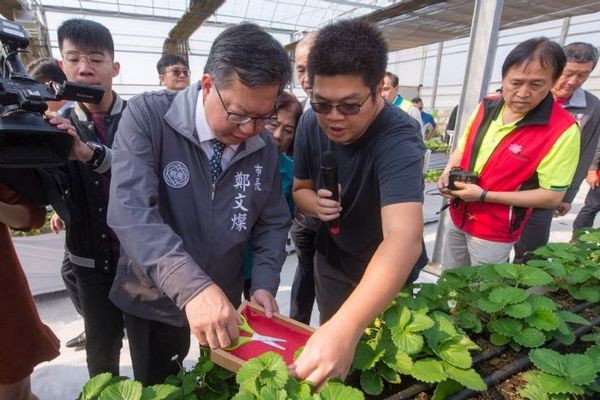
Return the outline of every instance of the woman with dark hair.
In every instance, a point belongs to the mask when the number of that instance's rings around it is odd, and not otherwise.
[[[273,123],[265,127],[272,135],[277,144],[279,155],[279,171],[281,180],[282,190],[286,198],[290,212],[292,218],[294,214],[294,205],[292,196],[293,170],[293,160],[287,155],[293,141],[297,125],[303,110],[302,105],[293,94],[284,91],[278,97],[276,102],[277,120]],[[244,259],[244,273],[245,277],[244,286],[244,299],[250,300],[249,290],[251,286],[251,274],[253,262],[251,248],[249,248]]]
[[[58,356],[60,346],[59,341],[52,332],[40,319],[23,270],[20,264],[10,237],[8,226],[14,229],[25,230],[42,226],[46,212],[44,208],[27,204],[20,195],[0,183],[0,253],[2,257],[0,261],[0,316],[2,320],[2,329],[0,329],[0,400],[34,400],[38,398],[31,392],[30,376],[35,366],[41,362],[48,361]]]

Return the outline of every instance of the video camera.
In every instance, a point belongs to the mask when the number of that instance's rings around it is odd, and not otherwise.
[[[474,172],[466,171],[459,167],[454,167],[449,171],[448,182],[449,180],[448,187],[451,190],[458,190],[454,183],[456,182],[471,183],[476,184],[478,179],[478,174]]]
[[[50,82],[45,85],[28,76],[18,54],[29,46],[29,39],[26,31],[21,25],[0,19],[0,168],[52,167],[67,162],[73,139],[69,134],[56,128],[42,117],[47,109],[46,101],[74,100],[89,103],[99,103],[105,91],[100,86],[84,85],[66,81],[65,83]]]

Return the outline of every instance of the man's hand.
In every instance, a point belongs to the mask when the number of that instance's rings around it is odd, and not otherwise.
[[[273,315],[273,313],[278,313],[279,311],[278,305],[275,299],[270,292],[264,289],[257,289],[251,297],[251,301],[259,305],[264,308],[266,317],[270,319]]]
[[[598,174],[596,170],[589,170],[586,177],[586,181],[589,185],[592,190],[594,190],[600,186],[600,180],[598,176]]]
[[[461,199],[466,202],[474,202],[479,201],[484,190],[479,186],[475,184],[460,182],[456,181],[458,182],[454,182],[454,186],[457,187],[457,190],[449,191],[452,195]]]
[[[201,346],[208,346],[212,349],[224,348],[234,344],[239,335],[238,326],[241,322],[238,313],[220,288],[215,284],[211,284],[189,301],[185,307],[185,312],[192,332],[198,340]]]
[[[322,221],[327,222],[331,221],[339,217],[342,209],[340,202],[331,199],[332,192],[326,189],[321,189],[317,191],[317,214],[318,218]],[[341,193],[341,189],[339,192]]]
[[[559,206],[557,206],[554,212],[554,217],[558,217],[566,215],[571,209],[571,205],[570,203],[562,202],[561,203]]]
[[[448,171],[444,170],[444,171],[440,176],[437,182],[437,186],[440,193],[443,197],[450,199],[452,198],[452,195],[450,189],[448,189],[449,181],[449,175]]]
[[[93,150],[85,143],[81,140],[77,133],[75,128],[68,119],[64,118],[57,117],[53,117],[48,121],[53,125],[54,125],[59,129],[64,130],[73,137],[73,144],[69,155],[69,159],[76,160],[84,162],[88,161],[92,158],[93,154]]]
[[[65,226],[64,222],[55,211],[50,220],[50,227],[51,231],[57,234],[63,229],[65,228]]]
[[[357,344],[361,334],[356,334],[350,329],[337,323],[332,319],[320,327],[308,340],[300,356],[294,363],[289,366],[290,375],[297,379],[310,381],[318,387],[322,385],[328,378],[333,377],[345,379],[352,363]]]

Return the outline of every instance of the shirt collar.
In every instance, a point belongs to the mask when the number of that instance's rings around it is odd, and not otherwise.
[[[574,91],[574,92],[570,98],[565,102],[563,106],[566,108],[586,108],[587,105],[585,96],[585,92],[581,87]]]

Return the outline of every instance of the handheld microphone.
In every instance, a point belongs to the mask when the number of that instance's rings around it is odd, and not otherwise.
[[[321,170],[325,188],[332,192],[331,200],[332,199],[339,202],[338,179],[337,163],[332,151],[327,151],[322,154]],[[340,231],[339,218],[337,218],[328,222],[331,234],[337,235]]]

